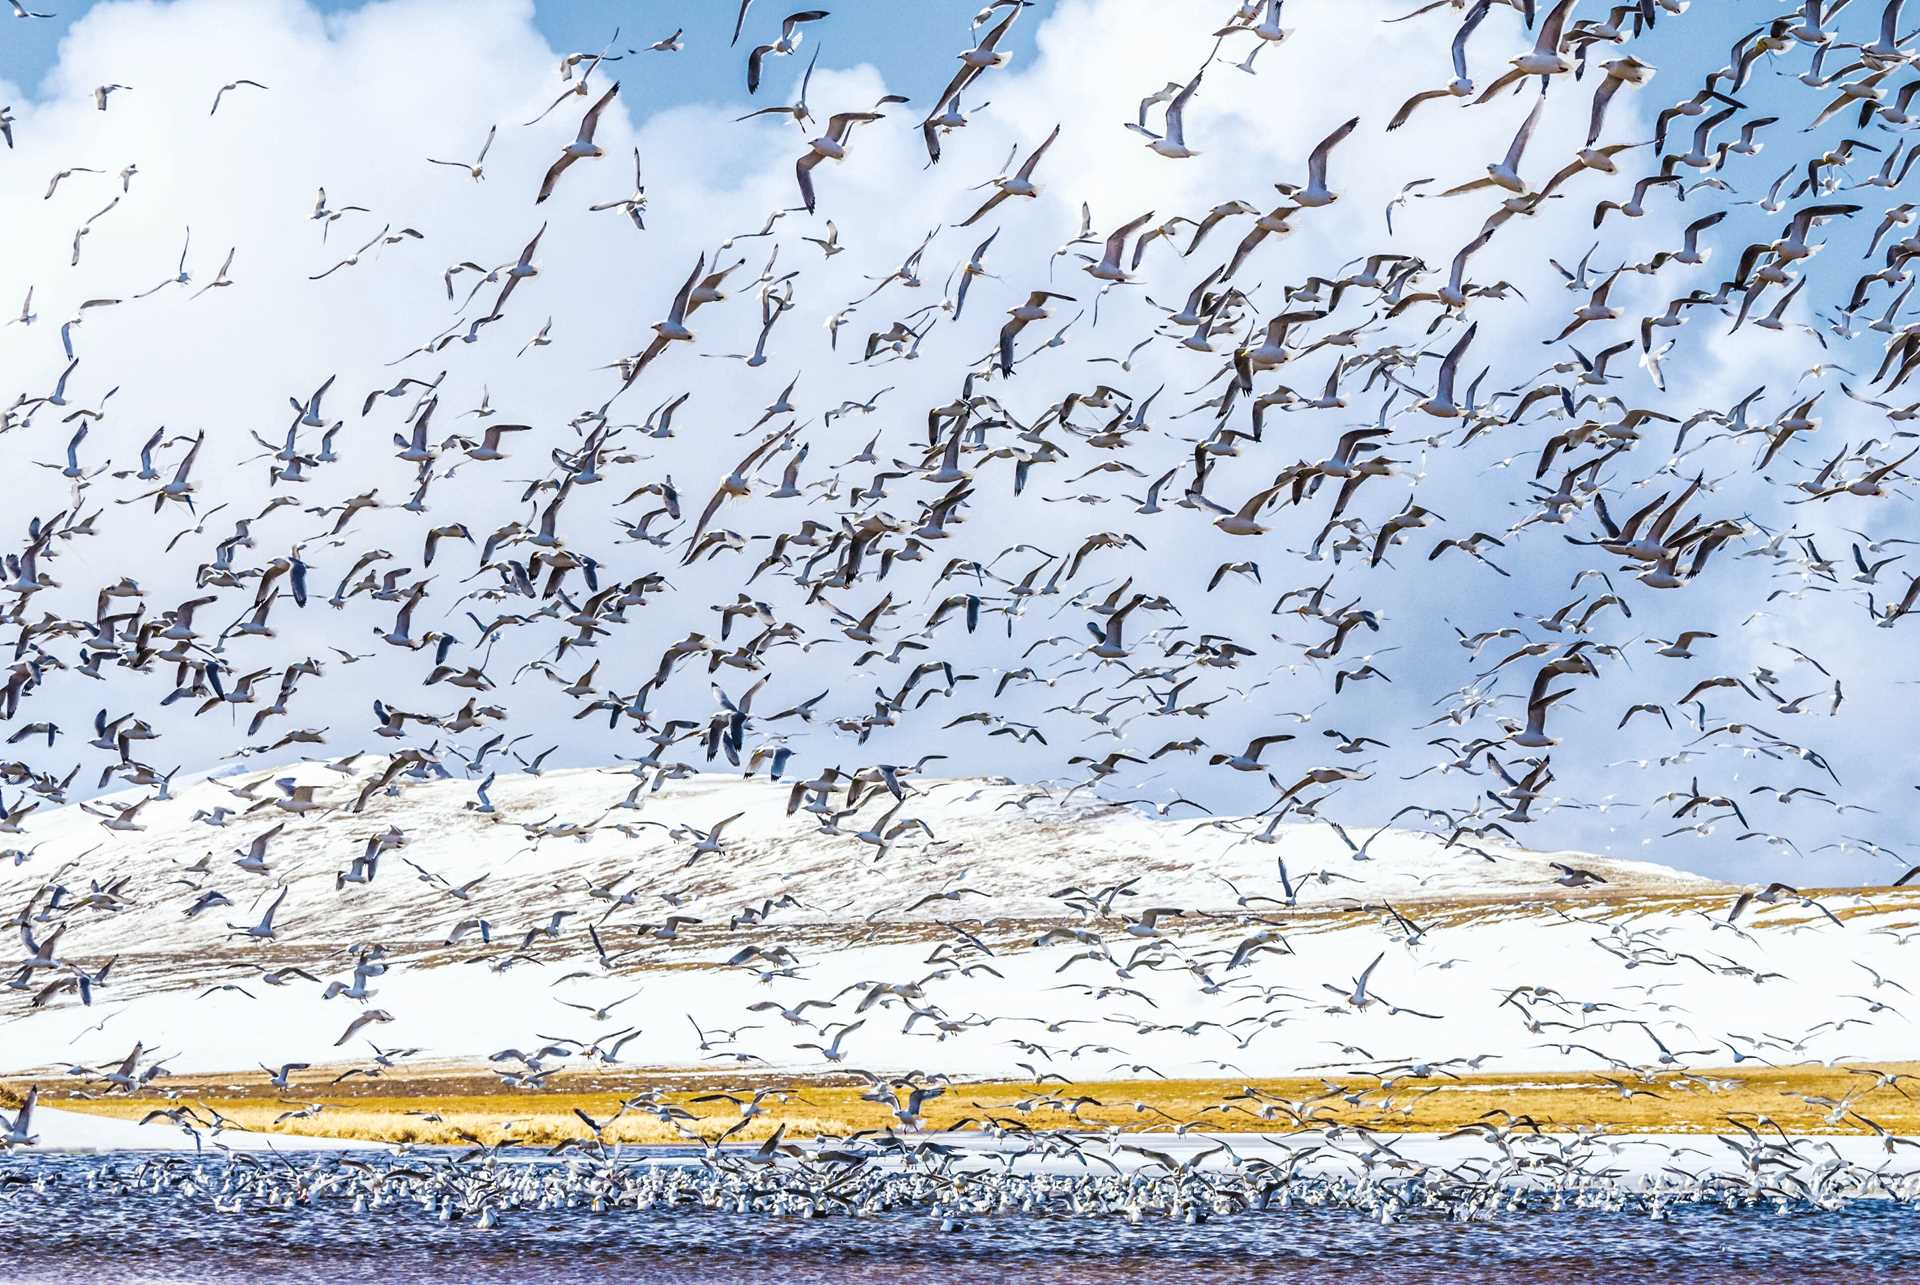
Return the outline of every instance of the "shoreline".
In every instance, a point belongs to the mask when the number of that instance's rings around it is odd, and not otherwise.
[[[291,1073],[282,1091],[262,1071],[165,1077],[164,1089],[93,1097],[62,1097],[58,1080],[0,1079],[0,1094],[13,1106],[28,1083],[40,1084],[42,1110],[119,1123],[178,1109],[199,1133],[340,1145],[549,1146],[592,1140],[597,1134],[576,1112],[593,1117],[605,1142],[631,1146],[701,1146],[721,1137],[754,1144],[780,1133],[796,1141],[898,1130],[904,1137],[951,1133],[1009,1137],[1063,1130],[1241,1136],[1346,1129],[1410,1136],[1444,1135],[1488,1121],[1522,1121],[1540,1133],[1590,1131],[1671,1136],[1708,1136],[1758,1124],[1808,1136],[1878,1138],[1869,1120],[1894,1138],[1920,1135],[1920,1099],[1880,1077],[1920,1075],[1920,1061],[1865,1065],[1693,1068],[1604,1076],[1584,1070],[1426,1075],[1383,1069],[1381,1074],[1165,1080],[1133,1079],[952,1081],[922,1104],[917,1132],[896,1116],[897,1086],[870,1076],[659,1070],[610,1074],[567,1070],[540,1091],[508,1086],[482,1067],[454,1064],[334,1081],[333,1067]],[[167,1130],[189,1137],[184,1125],[165,1124]]]

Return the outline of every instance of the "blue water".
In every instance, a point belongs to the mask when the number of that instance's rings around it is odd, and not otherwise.
[[[1193,1225],[1163,1215],[1135,1224],[1121,1217],[1013,1212],[968,1218],[949,1231],[924,1209],[814,1218],[682,1208],[594,1213],[588,1207],[508,1208],[491,1229],[467,1219],[448,1223],[415,1200],[370,1212],[354,1212],[351,1186],[317,1193],[288,1211],[254,1203],[223,1213],[206,1191],[182,1193],[153,1176],[185,1169],[141,1169],[143,1156],[0,1158],[0,1282],[289,1282],[778,1281],[785,1285],[849,1282],[1213,1282],[1236,1281],[1469,1282],[1891,1282],[1920,1279],[1920,1210],[1888,1200],[1859,1200],[1837,1210],[1776,1212],[1773,1204],[1727,1211],[1711,1201],[1678,1202],[1658,1221],[1640,1209],[1497,1213],[1466,1224],[1429,1212],[1406,1213],[1389,1225],[1355,1209],[1297,1208],[1242,1212]],[[271,1157],[244,1172],[268,1184],[295,1170]],[[419,1172],[448,1172],[441,1157],[374,1163]],[[223,1162],[213,1159],[201,1172],[220,1175]]]

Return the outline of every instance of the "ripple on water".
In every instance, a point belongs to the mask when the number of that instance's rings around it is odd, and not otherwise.
[[[1686,1204],[1658,1222],[1641,1213],[1589,1210],[1499,1216],[1465,1225],[1423,1214],[1386,1225],[1357,1210],[1294,1207],[1188,1224],[1163,1217],[1144,1220],[1019,1213],[977,1218],[948,1233],[925,1211],[817,1219],[710,1211],[593,1214],[587,1208],[515,1210],[492,1229],[442,1221],[416,1204],[356,1215],[347,1200],[324,1199],[283,1212],[219,1212],[206,1199],[138,1191],[107,1197],[88,1194],[87,1177],[131,1175],[141,1157],[35,1156],[0,1160],[0,1282],[43,1282],[392,1282],[660,1281],[672,1284],[777,1280],[783,1285],[1053,1282],[1265,1282],[1348,1281],[1508,1285],[1593,1280],[1615,1285],[1757,1281],[1885,1282],[1920,1278],[1920,1225],[1911,1208],[1889,1201],[1859,1201],[1837,1210],[1793,1212]]]

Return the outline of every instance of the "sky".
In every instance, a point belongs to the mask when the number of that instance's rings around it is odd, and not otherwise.
[[[680,6],[652,0],[570,0],[525,5],[534,29],[551,49],[565,53],[607,51],[643,68],[645,101],[655,108],[710,101],[726,96],[716,81],[720,67],[738,60],[724,57],[735,16],[731,0]],[[924,73],[929,65],[926,50],[942,50],[964,39],[975,6],[928,3],[899,4],[891,0],[846,0],[831,6],[839,20],[828,43],[827,66],[869,62],[891,77]],[[60,43],[72,26],[95,11],[125,6],[78,0],[32,7],[54,13],[44,21],[17,21],[0,28],[0,78],[32,96],[58,60]],[[368,7],[362,0],[318,0],[308,8],[326,18],[342,19]],[[628,55],[683,29],[686,49],[680,57]],[[1032,25],[1016,26],[1005,46],[1022,59],[1030,54]],[[756,13],[756,31],[792,8]],[[766,0],[757,0],[761,10],[777,9]]]
[[[1223,355],[1135,346],[1244,234],[1244,219],[1217,230],[1204,253],[1151,245],[1140,285],[1102,293],[1069,251],[1086,204],[1101,235],[1140,213],[1196,217],[1230,196],[1267,209],[1319,139],[1357,113],[1365,128],[1334,154],[1339,205],[1303,216],[1237,278],[1265,322],[1293,286],[1370,252],[1414,253],[1444,271],[1487,216],[1486,195],[1409,201],[1388,235],[1382,211],[1412,178],[1460,183],[1501,155],[1530,108],[1522,96],[1463,111],[1431,105],[1391,136],[1382,120],[1407,94],[1449,79],[1450,16],[1386,25],[1403,4],[1289,1],[1290,37],[1243,71],[1215,63],[1189,120],[1199,157],[1167,162],[1126,129],[1142,97],[1206,63],[1227,5],[1195,5],[1191,22],[1148,0],[1059,0],[1024,13],[933,167],[914,128],[967,47],[975,4],[843,3],[748,97],[743,51],[773,34],[780,11],[760,0],[735,51],[726,6],[212,0],[76,5],[0,28],[0,94],[19,122],[0,186],[0,215],[18,252],[0,264],[0,306],[34,288],[38,324],[0,331],[8,400],[49,392],[76,355],[68,398],[100,412],[79,456],[126,471],[149,435],[206,432],[200,516],[121,503],[145,487],[109,473],[89,481],[102,535],[61,548],[58,590],[33,601],[91,618],[96,587],[132,574],[158,614],[200,593],[236,517],[258,513],[213,627],[245,617],[260,566],[296,552],[312,568],[309,606],[273,605],[274,637],[226,639],[237,673],[339,652],[274,730],[319,729],[331,753],[376,748],[370,706],[448,713],[468,693],[423,682],[429,658],[372,640],[398,607],[392,594],[324,601],[369,548],[433,587],[421,621],[447,637],[454,666],[484,666],[524,755],[586,765],[645,748],[555,693],[598,657],[597,689],[631,694],[670,642],[721,628],[719,610],[744,593],[784,620],[820,610],[778,573],[747,578],[791,518],[767,492],[799,451],[782,442],[753,497],[720,511],[742,551],[696,564],[621,534],[652,502],[615,503],[643,483],[671,480],[695,517],[790,379],[820,521],[857,486],[869,510],[915,517],[938,488],[915,476],[927,417],[991,351],[1008,309],[1037,287],[1074,295],[1028,335],[1066,334],[990,387],[1022,423],[1101,381],[1160,398],[1124,457],[1080,441],[1016,497],[1006,456],[980,463],[977,499],[947,546],[827,599],[855,619],[884,596],[920,622],[958,585],[932,577],[950,553],[1014,580],[1097,531],[1135,534],[1147,547],[1095,552],[1067,592],[967,633],[883,634],[877,659],[845,640],[781,651],[769,673],[684,670],[655,699],[665,716],[699,719],[765,676],[758,713],[827,693],[819,724],[780,723],[800,770],[947,754],[939,770],[1072,780],[1071,760],[1195,737],[1228,752],[1269,731],[1298,736],[1272,763],[1283,784],[1315,765],[1367,763],[1372,777],[1337,788],[1322,813],[1363,828],[1413,802],[1471,809],[1497,780],[1439,769],[1449,696],[1477,683],[1500,697],[1472,726],[1517,712],[1536,661],[1480,677],[1570,600],[1596,601],[1590,519],[1529,528],[1492,570],[1458,556],[1425,560],[1435,538],[1504,529],[1539,502],[1528,482],[1547,431],[1530,423],[1459,446],[1396,418],[1397,476],[1362,494],[1369,531],[1413,496],[1440,518],[1378,568],[1312,551],[1327,496],[1259,541],[1262,582],[1212,572],[1252,552],[1196,510],[1143,520],[1125,499],[1191,458]],[[1730,877],[1829,883],[1898,873],[1851,836],[1908,851],[1902,711],[1912,708],[1908,636],[1870,625],[1860,587],[1808,587],[1803,545],[1766,543],[1791,528],[1843,565],[1856,529],[1886,539],[1912,527],[1908,498],[1787,507],[1788,482],[1890,427],[1830,386],[1819,434],[1762,471],[1747,440],[1714,440],[1681,463],[1653,444],[1606,471],[1615,519],[1700,474],[1714,483],[1699,511],[1755,524],[1696,584],[1665,594],[1611,571],[1635,615],[1604,618],[1593,638],[1620,651],[1555,710],[1554,782],[1521,836],[1529,843],[1659,860]],[[1819,97],[1794,79],[1805,58],[1756,72],[1740,119],[1780,115],[1763,153],[1715,173],[1731,186],[1592,227],[1591,183],[1513,226],[1475,280],[1510,279],[1518,296],[1483,310],[1465,377],[1490,366],[1489,388],[1526,388],[1571,354],[1548,344],[1577,302],[1550,263],[1643,261],[1707,209],[1730,208],[1706,269],[1620,277],[1612,299],[1631,320],[1727,273],[1745,242],[1776,236],[1782,214],[1743,204],[1848,122],[1801,139]],[[605,368],[641,349],[695,261],[741,261],[727,299],[608,412],[625,434],[611,485],[569,493],[565,524],[609,575],[665,577],[602,651],[553,656],[550,635],[487,624],[515,611],[457,536],[425,567],[422,527],[461,521],[477,538],[541,509],[540,482],[619,383]],[[1176,606],[1141,625],[1229,635],[1258,649],[1242,668],[1200,671],[1193,713],[1137,723],[1102,710],[1127,675],[1071,660],[1102,597],[1126,580]],[[111,759],[80,735],[100,708],[154,720],[159,771],[214,769],[241,744],[250,712],[163,705],[173,674],[55,674],[22,710],[67,729],[44,761],[91,791]],[[1691,322],[1658,391],[1636,367],[1612,391],[1682,419],[1765,387],[1770,418],[1838,341],[1798,327],[1729,331]],[[1700,729],[1618,718],[1639,701],[1670,706],[1699,679],[1772,667],[1784,699],[1827,689],[1789,645],[1843,674],[1847,700],[1831,717],[1753,710],[1710,692],[1716,724],[1744,713],[1820,758],[1697,741]],[[1660,71],[1609,109],[1608,138],[1645,142],[1659,109],[1689,95],[1745,28],[1783,6],[1702,2],[1634,47]],[[360,399],[400,377],[448,371],[432,436],[474,430],[480,409],[535,426],[506,462],[441,465],[412,512],[413,473],[387,445],[416,399]],[[1218,464],[1206,493],[1231,508],[1291,460],[1324,457],[1341,432],[1374,419],[1386,390],[1349,375],[1348,406],[1274,416],[1268,440]],[[893,92],[913,101],[857,132],[848,160],[818,169],[819,213],[797,211],[792,166],[810,134],[744,112],[790,99],[816,47],[815,113],[862,109]],[[534,208],[531,192],[582,110],[574,97],[527,126],[562,91],[561,56],[606,47],[617,24],[620,93],[596,138],[606,155],[570,169],[554,202]],[[1253,812],[1274,797],[1262,773],[1223,773],[1179,752],[1115,774],[1103,793]],[[329,378],[341,449],[299,496],[266,473],[288,411]],[[0,438],[0,452],[30,477],[21,512],[49,517],[75,499],[61,471],[72,425],[43,411]],[[416,350],[482,315],[450,265],[509,263],[540,228],[539,269],[474,343]],[[1376,618],[1332,664],[1310,654],[1322,627],[1273,608],[1281,593],[1326,577]],[[864,715],[926,658],[978,676],[861,742],[831,723]],[[1876,219],[1823,227],[1802,319],[1844,303]],[[957,230],[1015,147],[1027,156],[1059,122],[1039,199]],[[1524,168],[1545,173],[1583,141],[1591,80],[1551,94]],[[1748,820],[1691,830],[1660,797],[1693,779],[1751,809]],[[939,323],[912,357],[855,360],[866,338],[932,304]],[[762,325],[754,285],[791,273],[799,308],[776,326],[765,365],[745,365]],[[1404,381],[1424,388],[1458,327],[1427,335],[1421,319],[1390,324],[1413,357]],[[1471,46],[1481,80],[1530,39],[1502,11]],[[630,193],[638,147],[648,193],[645,230],[590,206]],[[1717,634],[1695,663],[1661,660],[1646,642],[1693,627]],[[953,273],[1000,227],[962,318],[950,318]],[[1044,745],[948,721],[980,710],[1049,733]],[[335,536],[326,506],[372,490],[382,503]],[[482,183],[424,159],[470,156],[497,125]],[[856,304],[928,239],[920,286],[896,282]],[[1331,730],[1388,743],[1359,759],[1333,753]],[[1469,656],[1452,630],[1523,629]],[[1824,788],[1830,801],[1753,798],[1761,785]],[[1306,360],[1280,377],[1312,397],[1328,369]],[[1372,659],[1388,677],[1332,689],[1334,672]],[[244,75],[270,86],[206,109],[219,85]],[[195,298],[232,247],[234,287]],[[420,728],[421,742],[471,753],[478,739]],[[185,245],[192,286],[162,289]],[[647,431],[684,391],[671,438]],[[644,49],[684,25],[684,52]],[[1878,360],[1869,334],[1844,363]],[[98,112],[94,86],[128,84]]]

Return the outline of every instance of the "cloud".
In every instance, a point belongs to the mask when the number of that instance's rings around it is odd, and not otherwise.
[[[682,666],[646,698],[653,723],[706,720],[756,683],[759,718],[826,692],[817,721],[759,725],[797,749],[797,770],[945,753],[942,770],[1061,778],[1069,760],[1199,736],[1220,751],[1282,727],[1299,737],[1271,760],[1282,783],[1336,756],[1329,728],[1393,743],[1326,811],[1355,821],[1380,820],[1412,798],[1465,810],[1484,800],[1485,776],[1413,774],[1437,759],[1427,737],[1499,730],[1426,725],[1503,652],[1469,656],[1453,637],[1599,597],[1596,581],[1570,589],[1592,521],[1529,528],[1493,557],[1514,575],[1426,552],[1440,535],[1503,530],[1538,502],[1527,481],[1556,420],[1530,419],[1459,450],[1414,416],[1393,420],[1400,473],[1359,491],[1363,552],[1308,559],[1336,488],[1275,514],[1273,537],[1237,540],[1179,499],[1232,346],[1286,306],[1285,290],[1371,252],[1418,255],[1439,274],[1487,216],[1487,197],[1429,198],[1505,152],[1531,94],[1472,109],[1439,102],[1391,136],[1377,126],[1409,94],[1449,78],[1443,24],[1381,25],[1382,3],[1314,16],[1245,72],[1214,62],[1187,116],[1196,160],[1167,162],[1125,128],[1145,95],[1202,67],[1216,43],[1210,24],[1174,22],[1155,0],[1070,0],[1041,16],[1034,59],[993,70],[962,98],[971,118],[929,167],[918,128],[928,94],[830,54],[812,80],[813,132],[774,117],[738,124],[737,69],[715,52],[715,101],[652,108],[643,58],[599,69],[592,86],[623,85],[595,136],[605,156],[571,167],[546,205],[532,196],[592,97],[567,97],[538,125],[526,125],[567,88],[525,2],[404,0],[323,16],[296,0],[102,4],[72,27],[41,99],[22,106],[0,212],[17,252],[0,263],[0,300],[34,291],[40,323],[1,334],[17,393],[44,396],[68,365],[58,331],[73,317],[69,406],[21,412],[0,444],[26,477],[13,520],[97,510],[95,537],[61,541],[52,588],[20,606],[91,620],[98,586],[132,575],[151,618],[207,592],[202,643],[236,677],[314,657],[323,668],[249,744],[320,727],[332,752],[375,747],[372,704],[449,715],[470,693],[424,681],[432,659],[376,640],[402,606],[395,593],[326,601],[364,550],[388,550],[371,574],[429,583],[414,629],[451,637],[449,663],[484,667],[507,723],[419,738],[470,753],[498,730],[575,765],[643,751],[646,740],[558,690],[598,660],[594,691],[633,699],[672,643],[694,632],[725,647]],[[1636,612],[1600,634],[1623,651],[1556,714],[1555,795],[1529,839],[1625,849],[1666,821],[1573,806],[1615,797],[1643,804],[1674,776],[1605,765],[1676,752],[1694,732],[1613,725],[1629,702],[1672,699],[1704,671],[1650,661],[1642,638],[1725,620],[1714,666],[1782,663],[1771,643],[1798,636],[1866,663],[1868,696],[1897,639],[1781,602],[1778,639],[1738,623],[1780,566],[1726,554],[1699,583],[1667,596],[1610,571]],[[1256,304],[1210,354],[1140,341],[1245,235],[1237,218],[1186,259],[1189,225],[1147,247],[1138,284],[1103,291],[1069,250],[1085,203],[1098,237],[1141,214],[1194,219],[1228,198],[1271,209],[1319,139],[1356,112],[1369,124],[1333,154],[1334,207],[1302,213],[1234,278]],[[1486,390],[1523,388],[1567,350],[1542,346],[1579,302],[1545,260],[1579,258],[1604,181],[1582,176],[1473,264],[1473,280],[1510,279],[1524,297],[1482,307],[1468,374],[1492,366]],[[47,670],[21,714],[69,729],[43,762],[91,787],[115,755],[82,744],[93,711],[136,712],[165,733],[145,751],[160,770],[209,768],[238,746],[255,709],[157,703],[188,674],[155,659],[141,669]],[[1340,316],[1404,358],[1342,373],[1349,408],[1272,415],[1262,440],[1215,457],[1205,494],[1230,508],[1376,414],[1394,383],[1404,412],[1455,333],[1425,334],[1429,310],[1389,323],[1354,291]],[[607,406],[604,479],[568,488],[557,529],[600,586],[636,585],[627,604],[583,627],[590,590],[580,569],[529,600],[477,548],[510,523],[533,529]],[[127,470],[149,434],[204,434],[196,516],[120,503],[150,486],[104,473],[77,499],[58,471],[78,407],[101,410],[77,456]],[[1670,364],[1666,407],[1728,406],[1760,377],[1818,355],[1805,335],[1746,332],[1739,347],[1703,345],[1697,325]],[[444,451],[416,511],[417,470],[392,445],[416,397],[360,401],[404,376],[439,378],[430,439],[516,422],[508,461],[476,464]],[[1104,599],[1123,585],[1170,601],[1130,618],[1129,639],[1234,639],[1254,655],[1188,669],[1191,649],[1124,672],[1084,653]],[[950,404],[978,372],[971,498],[938,539],[916,534],[948,486],[925,477],[930,409]],[[1128,790],[1253,811],[1274,797],[1263,777],[1206,770],[1204,755],[1165,757],[1115,778]],[[699,257],[734,267],[726,293],[624,392],[616,363],[641,351]],[[299,403],[327,380],[338,459],[276,486],[257,438],[280,443]],[[828,116],[911,90],[917,101],[854,131],[846,159],[818,167],[819,215],[800,213],[793,167]],[[1380,625],[1324,664],[1303,655],[1331,631],[1274,603],[1332,573],[1331,603],[1363,602]],[[738,547],[686,565],[683,542],[717,484],[776,425],[796,430],[713,520]],[[1013,148],[1032,149],[1059,123],[1036,201],[1012,201],[980,228],[955,229]],[[1829,558],[1845,542],[1822,509],[1785,514],[1778,491],[1733,469],[1698,507],[1711,517],[1821,521]],[[1551,97],[1523,169],[1548,174],[1585,139],[1587,86],[1561,85]],[[250,612],[262,569],[297,552],[311,569],[308,605],[274,602],[271,638],[219,637]],[[1125,409],[1081,409],[1073,432],[1047,420],[1049,406],[1102,382],[1155,398],[1134,429],[1103,437],[1091,427]],[[1074,296],[1025,333],[1014,379],[987,375],[1005,310],[1043,286]],[[1644,221],[1605,228],[1607,267],[1671,243],[1697,208],[1659,202]],[[454,264],[506,265],[543,226],[536,265],[493,323],[472,329],[500,288],[442,276]],[[1443,519],[1370,570],[1371,531],[1414,493]],[[1141,541],[1091,553],[1058,595],[1015,602],[1006,587],[1037,567],[1043,584],[1097,531]],[[686,513],[662,548],[624,534],[657,501],[636,489],[671,482]],[[881,525],[870,578],[799,585],[836,562],[859,523]],[[1678,274],[1621,278],[1613,300],[1631,319],[1688,286]],[[1608,466],[1625,505],[1683,487],[1698,458],[1659,474]],[[959,321],[942,308],[953,274],[994,227],[1001,230]],[[1264,377],[1316,396],[1343,349],[1330,347]],[[1723,870],[1756,862],[1724,832],[1702,853],[1661,845],[1654,856]],[[1641,139],[1659,102],[1648,90],[1614,103],[1609,136]],[[637,146],[647,185],[646,231],[591,205],[628,196]],[[1472,48],[1484,81],[1522,33],[1497,14]],[[975,710],[1042,729],[1045,745],[946,724]],[[932,326],[898,357],[858,362],[868,335]],[[768,289],[785,298],[758,368],[719,355],[755,351]],[[471,156],[497,124],[483,183],[424,158]],[[968,592],[990,607],[976,633],[935,606]],[[762,99],[787,101],[805,64],[789,58],[770,71]],[[371,491],[380,502],[335,536],[329,506]],[[1883,744],[1869,730],[1827,751],[1851,770]],[[869,647],[840,628],[881,602],[892,608]],[[1150,518],[1132,501],[1167,469],[1183,470]],[[1435,180],[1386,233],[1382,210],[1418,178]],[[1206,584],[1222,562],[1258,558],[1263,579]],[[1501,671],[1501,710],[1515,712],[1533,665]],[[1016,453],[1059,452],[1016,495]],[[243,75],[271,86],[208,108],[219,85]],[[171,277],[190,227],[190,284],[132,297]],[[426,530],[459,521],[476,540],[445,539],[425,566]],[[1638,370],[1610,390],[1634,405],[1657,397]],[[1370,655],[1392,680],[1331,686]],[[916,282],[879,283],[928,240]],[[797,414],[756,427],[790,379]],[[201,294],[231,246],[233,286]],[[507,537],[501,554],[527,568],[538,547]],[[645,429],[682,393],[670,438]],[[77,642],[44,639],[48,654],[77,667]],[[205,574],[248,518],[227,573]],[[796,462],[800,495],[778,498],[779,473]],[[1744,460],[1748,444],[1715,443],[1715,461]],[[950,661],[944,671],[900,687],[924,661]],[[834,344],[823,323],[858,299]],[[97,112],[93,86],[131,85]],[[848,253],[821,253],[829,219]]]

